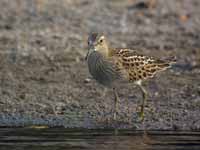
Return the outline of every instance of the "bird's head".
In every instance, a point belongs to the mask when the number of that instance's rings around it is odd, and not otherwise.
[[[87,58],[91,53],[96,51],[97,52],[98,52],[105,57],[107,57],[109,54],[108,44],[107,43],[106,38],[103,34],[95,33],[91,33],[88,38],[88,52],[86,58],[87,60]]]

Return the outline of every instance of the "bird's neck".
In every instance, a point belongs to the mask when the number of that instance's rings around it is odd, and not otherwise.
[[[103,48],[99,51],[103,57],[107,58],[110,57],[110,50],[107,45],[105,46],[103,47],[105,48]]]
[[[115,49],[111,48],[108,48],[108,57],[112,57],[115,53]]]

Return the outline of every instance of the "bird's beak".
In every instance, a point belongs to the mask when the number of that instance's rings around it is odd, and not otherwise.
[[[89,55],[92,51],[95,51],[94,45],[90,45],[88,48],[88,51],[86,55],[85,60],[87,60]]]
[[[89,53],[89,49],[85,57],[85,60],[87,60]]]

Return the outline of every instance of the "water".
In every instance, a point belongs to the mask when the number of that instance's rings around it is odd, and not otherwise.
[[[56,128],[46,129],[14,128],[0,128],[0,150],[78,150],[82,149],[87,150],[87,149],[92,150],[200,150],[200,132],[191,132],[183,131],[179,132],[165,131],[149,131],[147,137],[143,135],[143,131],[121,130],[117,133],[119,134],[115,136],[113,130],[73,130]]]

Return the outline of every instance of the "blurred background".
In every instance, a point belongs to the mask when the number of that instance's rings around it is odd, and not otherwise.
[[[135,49],[142,53],[152,56],[162,58],[173,55],[177,57],[177,64],[171,69],[150,80],[146,83],[146,87],[150,93],[148,104],[152,109],[147,111],[146,122],[148,129],[187,129],[191,130],[200,129],[200,25],[200,0],[100,0],[15,0],[11,1],[5,0],[0,0],[0,70],[0,126],[24,126],[44,124],[50,126],[98,128],[113,127],[112,115],[113,109],[113,96],[111,90],[103,95],[104,88],[90,78],[84,58],[87,51],[87,36],[91,31],[102,32],[108,37],[111,47],[126,47]],[[120,92],[120,109],[118,121],[118,127],[123,128],[127,128],[142,129],[141,123],[138,119],[136,107],[141,103],[141,95],[138,88],[133,85],[119,84]]]

